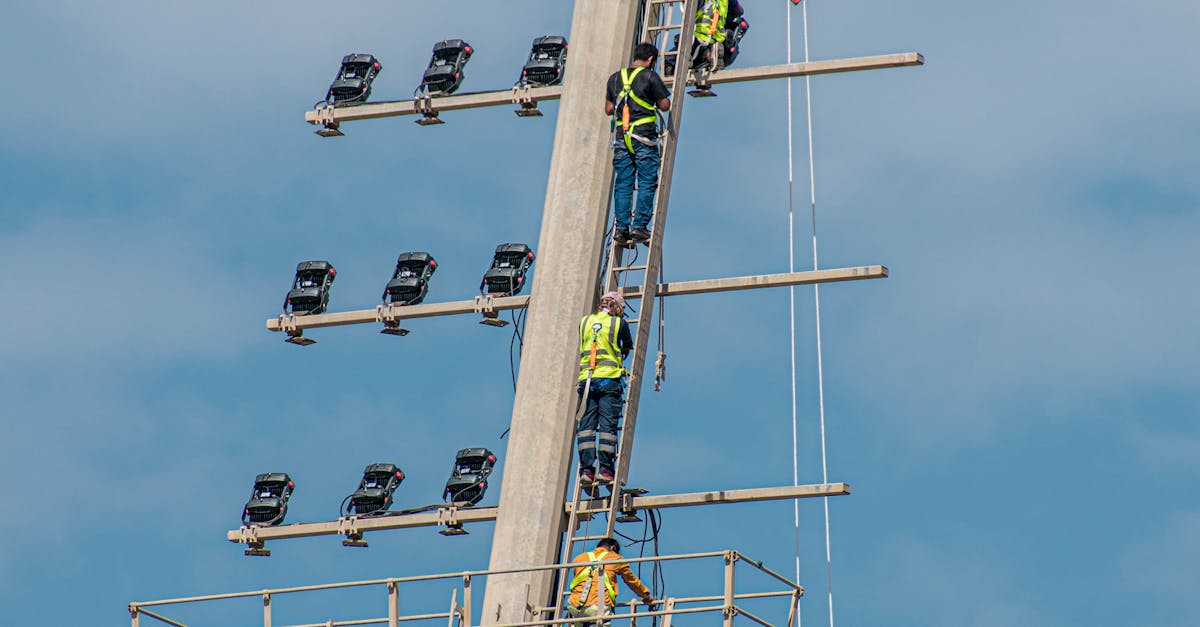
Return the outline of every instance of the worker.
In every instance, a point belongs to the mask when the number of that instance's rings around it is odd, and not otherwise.
[[[653,213],[660,161],[660,152],[657,140],[657,117],[655,109],[666,112],[670,106],[670,94],[660,76],[652,69],[658,56],[658,49],[651,43],[640,43],[635,47],[633,64],[611,75],[607,84],[605,113],[613,118],[613,164],[615,172],[614,193],[615,228],[613,238],[617,244],[647,243],[651,237],[648,228]],[[638,187],[636,214],[631,215],[635,179]]]
[[[617,586],[616,577],[620,576],[633,591],[649,606],[654,600],[652,593],[632,571],[627,563],[607,563],[601,564],[576,566],[573,570],[573,577],[570,583],[570,595],[568,599],[568,616],[572,618],[594,618],[611,614],[617,601]],[[596,562],[623,559],[618,553],[619,543],[612,537],[599,540],[595,549],[576,556],[572,563],[583,564],[592,564]],[[572,627],[585,627],[598,621],[589,620],[571,623]],[[609,621],[601,621],[604,626]]]
[[[601,299],[597,313],[584,316],[580,323],[580,370],[578,387],[579,401],[583,410],[577,426],[576,438],[580,465],[580,484],[586,488],[597,481],[603,483],[612,483],[617,441],[617,430],[623,409],[624,379],[625,371],[623,361],[633,347],[630,325],[623,317],[625,302],[618,292],[607,292]],[[599,464],[598,472],[594,467],[598,458]]]
[[[732,12],[736,11],[739,18],[744,12],[738,0],[702,0],[699,4],[695,20],[694,37],[690,50],[690,69],[698,69],[709,67],[713,68],[712,52],[714,44],[719,44],[724,51],[727,34],[727,24]],[[664,66],[664,71],[673,75],[675,66],[674,59],[669,56]],[[679,37],[676,36],[672,52],[679,48]]]
[[[697,44],[706,46],[716,43],[724,43],[726,36],[725,27],[726,19],[730,12],[729,0],[704,0],[698,8],[695,21],[695,39]]]

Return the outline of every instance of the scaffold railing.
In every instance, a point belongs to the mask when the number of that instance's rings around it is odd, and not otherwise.
[[[492,575],[552,570],[559,571],[575,568],[578,564],[558,564],[515,569],[469,571],[279,588],[128,603],[133,627],[141,627],[140,621],[143,616],[176,627],[192,627],[182,621],[162,614],[161,607],[260,597],[262,601],[262,627],[277,627],[273,621],[273,606],[277,597],[299,593],[369,587],[383,587],[386,592],[387,616],[376,618],[336,620],[330,617],[319,622],[297,623],[278,627],[343,627],[363,625],[384,625],[398,627],[401,622],[444,620],[449,627],[472,627],[477,625],[472,614],[472,589],[476,580]],[[639,618],[661,617],[661,627],[670,627],[671,617],[683,614],[720,613],[724,627],[732,626],[737,615],[767,627],[778,625],[795,626],[799,598],[804,594],[804,587],[735,550],[719,551],[601,561],[596,564],[633,564],[688,560],[723,560],[721,571],[721,594],[684,597],[665,596],[649,604],[636,600],[615,604],[614,612],[603,617],[604,622],[623,621],[634,627]],[[404,585],[438,580],[450,581],[448,610],[442,612],[401,614],[401,589]],[[489,627],[527,627],[573,623],[599,625],[600,617],[590,619],[554,616],[554,605],[538,606],[526,603],[526,620],[516,623],[493,624]],[[744,603],[773,598],[788,599],[786,616],[782,622],[772,622],[747,610]],[[736,566],[743,563],[765,576],[758,578],[774,584],[774,589],[750,592],[735,590]],[[254,624],[239,620],[237,624]]]

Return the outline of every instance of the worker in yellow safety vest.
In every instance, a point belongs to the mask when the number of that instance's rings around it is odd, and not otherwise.
[[[618,292],[609,292],[602,296],[598,312],[582,317],[579,329],[580,370],[578,388],[582,412],[577,427],[576,437],[580,464],[580,483],[586,487],[597,481],[605,483],[612,481],[617,441],[617,428],[622,414],[625,370],[622,362],[634,346],[629,324],[623,317],[625,302]],[[598,458],[599,470],[594,468]]]
[[[652,69],[658,56],[658,49],[651,43],[640,43],[635,47],[633,65],[613,73],[608,80],[606,93],[605,112],[612,117],[611,128],[613,133],[614,199],[615,228],[613,238],[618,244],[647,243],[650,238],[649,224],[653,214],[660,162],[656,110],[667,111],[670,107],[670,94],[660,76]],[[632,212],[635,179],[637,184],[636,214]]]
[[[729,0],[703,0],[698,8],[695,23],[695,39],[703,44],[720,43],[724,42],[726,37],[725,26],[726,18],[729,13]]]
[[[695,20],[694,37],[690,50],[690,69],[709,67],[715,70],[721,68],[712,66],[716,59],[711,58],[715,49],[724,52],[724,43],[727,37],[727,21],[730,15],[730,0],[700,0]],[[675,59],[669,55],[663,70],[669,75],[674,75]],[[679,47],[679,37],[677,34],[671,51],[675,52]],[[732,1],[739,16],[742,9],[737,0]]]
[[[617,577],[622,578],[630,588],[649,606],[654,600],[652,593],[632,571],[627,563],[599,563],[623,559],[618,553],[619,544],[614,538],[604,538],[598,542],[595,550],[582,553],[574,558],[573,563],[580,564],[573,569],[573,577],[570,583],[570,595],[568,599],[568,616],[572,618],[597,618],[614,613],[612,609],[617,603]],[[584,627],[599,622],[607,626],[607,621],[588,620],[570,624],[576,627]]]

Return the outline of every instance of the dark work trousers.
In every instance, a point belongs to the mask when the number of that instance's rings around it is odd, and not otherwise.
[[[616,228],[620,230],[631,228],[647,228],[653,214],[660,162],[659,146],[649,146],[635,139],[631,140],[634,150],[633,154],[625,147],[623,137],[619,145],[614,147],[613,164],[615,173],[614,190],[614,209]],[[637,183],[637,195],[636,212],[630,224],[635,179]]]
[[[617,446],[617,430],[623,409],[624,383],[620,380],[593,379],[586,401],[582,398],[585,382],[580,382],[578,392],[581,402],[587,402],[578,426],[577,441],[581,469],[592,468],[599,457],[599,467],[612,470]]]

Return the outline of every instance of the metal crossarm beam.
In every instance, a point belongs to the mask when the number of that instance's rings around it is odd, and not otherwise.
[[[638,510],[775,500],[847,495],[852,492],[848,483],[836,483],[713,491],[669,495],[635,496],[630,501],[629,509]],[[270,527],[243,528],[227,531],[227,540],[234,543],[263,542],[273,540],[344,534],[351,526],[346,518],[334,521],[290,524]],[[357,533],[394,529],[436,526],[446,519],[440,512],[423,512],[406,515],[357,518],[352,525]],[[497,517],[498,507],[459,508],[454,515],[456,523],[469,523],[493,521]],[[580,500],[579,515],[587,515],[608,511],[607,499]],[[572,503],[568,502],[563,504],[563,516],[568,515],[572,509]]]
[[[888,277],[888,269],[880,264],[857,267],[678,282],[660,284],[658,290],[661,295],[670,296],[774,287],[883,278]],[[403,306],[384,306],[380,308],[313,315],[283,315],[266,320],[266,328],[271,331],[298,330],[371,323],[382,323],[385,317],[395,320],[474,313],[478,311],[477,301],[470,300]],[[490,306],[497,311],[524,308],[529,304],[530,295],[493,298]],[[626,298],[641,298],[642,287],[623,288],[622,293]]]
[[[923,65],[925,59],[919,52],[900,53],[745,68],[724,69],[709,75],[709,84],[718,84],[856,71]],[[519,104],[523,101],[534,102],[556,100],[562,97],[563,86],[552,86],[523,89],[518,100],[512,89],[460,94],[430,98],[428,102],[431,109],[437,112]],[[370,103],[354,106],[312,110],[305,113],[305,121],[317,125],[327,122],[344,122],[411,115],[420,115],[426,113],[416,100]],[[667,81],[669,88],[673,81]]]
[[[639,496],[632,498],[630,510],[656,509],[691,506],[706,504],[725,504],[772,500],[779,500],[847,495],[852,492],[849,483],[817,484],[690,493],[669,495]],[[584,515],[608,511],[607,498],[581,501],[579,514]]]
[[[296,315],[284,314],[266,321],[267,330],[280,331],[290,329],[308,329],[378,322],[382,323],[385,319],[398,320],[449,315],[455,315],[478,312],[478,302],[474,300],[401,306],[385,305],[380,308],[314,315]],[[490,305],[493,310],[498,311],[524,308],[528,306],[529,295],[514,296],[493,298]]]
[[[536,102],[560,99],[563,91],[563,86],[550,86],[548,87],[532,87],[527,90],[519,90],[520,98],[515,97],[512,89],[493,91],[457,94],[430,98],[428,102],[433,111],[438,112],[517,104],[523,101]],[[304,120],[312,124],[320,124],[326,121],[340,122],[424,114],[416,99],[373,103],[347,107],[334,107],[331,114],[320,109],[306,112]],[[330,115],[329,120],[323,119],[323,115]]]
[[[797,272],[668,283],[658,284],[656,296],[674,296],[788,286],[882,278],[886,278],[890,271],[883,265],[872,265],[859,267]],[[642,298],[643,289],[639,286],[621,289],[622,295],[627,298]]]
[[[915,66],[924,65],[924,56],[916,51],[883,55],[803,62],[759,67],[722,69],[709,75],[707,82],[711,84],[721,84],[793,77]],[[689,84],[695,82],[689,79]]]

